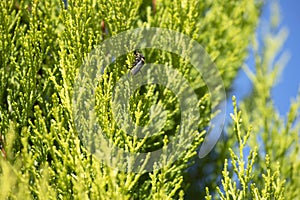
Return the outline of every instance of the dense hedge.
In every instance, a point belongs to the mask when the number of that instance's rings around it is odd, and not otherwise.
[[[284,124],[276,113],[270,98],[270,92],[278,72],[276,67],[272,72],[266,70],[276,53],[277,43],[267,37],[264,49],[256,49],[258,53],[262,50],[266,54],[256,55],[257,74],[252,76],[254,86],[253,95],[240,105],[243,113],[238,112],[236,105],[233,116],[233,129],[228,130],[227,139],[210,154],[199,162],[203,164],[197,168],[199,176],[196,182],[201,183],[199,196],[195,197],[190,186],[192,182],[186,171],[197,159],[196,150],[202,141],[203,134],[198,136],[187,152],[183,152],[176,162],[166,165],[161,169],[146,173],[129,173],[117,171],[101,163],[84,147],[74,124],[74,116],[72,112],[72,99],[74,82],[80,68],[88,54],[104,40],[124,31],[140,27],[155,27],[166,28],[184,33],[204,46],[221,73],[226,90],[229,91],[233,80],[247,55],[249,45],[253,38],[262,6],[261,2],[253,0],[229,1],[218,0],[212,1],[148,1],[127,0],[123,1],[69,0],[67,4],[60,0],[37,0],[27,1],[9,0],[0,2],[0,127],[2,156],[0,156],[0,199],[174,199],[211,197],[226,199],[279,199],[285,197],[289,199],[300,198],[296,191],[300,187],[299,176],[300,170],[298,137],[299,125],[292,126],[298,115],[299,101],[292,104],[288,119]],[[100,119],[99,122],[114,144],[133,151],[132,146],[140,147],[134,151],[149,151],[166,145],[167,139],[177,128],[178,118],[177,104],[172,93],[167,88],[156,86],[147,86],[139,90],[131,102],[133,109],[130,113],[133,119],[142,124],[149,120],[148,112],[153,102],[160,101],[170,110],[169,125],[155,137],[146,141],[134,140],[118,130],[117,124],[111,118],[110,101],[112,87],[121,75],[129,71],[133,57],[129,54],[117,59],[115,64],[107,69],[99,83],[96,95],[96,109]],[[147,61],[171,63],[182,72],[187,66],[177,55],[157,50],[143,50]],[[206,91],[200,83],[195,89],[199,98],[199,107],[203,108],[198,130],[205,130],[210,118],[209,109],[210,103]],[[148,91],[156,91],[150,99]],[[258,151],[255,141],[262,143]],[[211,166],[215,171],[207,170],[207,166]],[[246,130],[253,123],[253,129]],[[196,75],[192,75],[191,80],[196,79]],[[245,149],[249,149],[250,153],[244,153]]]

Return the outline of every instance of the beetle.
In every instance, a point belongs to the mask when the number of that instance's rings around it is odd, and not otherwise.
[[[141,53],[136,50],[134,51],[135,61],[133,65],[133,68],[131,70],[132,75],[136,75],[141,69],[144,66],[145,62],[145,58]]]

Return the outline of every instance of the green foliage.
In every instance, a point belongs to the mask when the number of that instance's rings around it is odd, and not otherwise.
[[[272,9],[274,16],[272,17],[270,27],[266,26],[267,31],[264,36],[264,46],[260,48],[256,41],[254,45],[256,68],[256,74],[252,73],[246,66],[245,69],[253,83],[253,94],[246,99],[240,106],[245,112],[243,117],[246,125],[253,124],[253,132],[258,133],[250,138],[249,146],[254,147],[260,142],[258,158],[260,161],[257,167],[263,164],[264,155],[269,155],[269,163],[277,163],[281,170],[277,169],[277,165],[270,165],[272,170],[278,170],[282,177],[286,177],[284,198],[289,199],[296,199],[300,198],[299,194],[296,192],[296,188],[299,188],[299,174],[300,170],[299,151],[299,134],[300,130],[299,123],[299,107],[300,109],[299,94],[295,100],[291,102],[290,109],[285,117],[280,116],[277,112],[271,97],[271,91],[281,74],[282,70],[288,59],[288,54],[284,52],[278,55],[278,53],[282,47],[288,31],[284,28],[278,30],[278,25],[280,21],[279,14],[279,9],[277,4],[273,4]],[[262,56],[259,56],[260,52],[262,52]]]
[[[254,0],[230,1],[152,1],[122,1],[70,0],[67,9],[61,0],[42,0],[0,1],[0,129],[2,150],[6,152],[6,157],[0,156],[0,199],[183,199],[187,195],[188,181],[184,175],[188,167],[192,165],[196,156],[196,150],[203,140],[204,131],[211,118],[210,107],[209,94],[202,80],[196,78],[200,75],[192,70],[190,64],[182,60],[180,56],[159,50],[142,49],[147,61],[158,63],[167,63],[180,71],[193,85],[199,99],[198,106],[202,109],[201,118],[198,124],[199,132],[189,149],[172,163],[168,162],[168,157],[163,157],[161,163],[155,163],[153,172],[133,173],[122,172],[111,168],[102,163],[83,146],[75,126],[72,106],[73,86],[80,67],[90,52],[104,40],[121,32],[139,27],[158,27],[171,29],[184,33],[204,46],[221,73],[227,91],[247,55],[247,47],[256,27],[262,3]],[[273,109],[269,91],[281,70],[266,70],[274,56],[274,46],[266,45],[270,49],[264,49],[263,61],[257,52],[257,74],[252,76],[255,88],[252,96],[239,106],[244,113],[237,112],[236,106],[233,116],[234,128],[223,148],[227,150],[227,145],[238,141],[238,154],[231,145],[230,155],[225,162],[226,152],[219,153],[217,161],[208,155],[205,161],[224,165],[222,186],[215,190],[217,183],[213,178],[204,184],[209,187],[207,193],[223,199],[242,198],[270,199],[275,198],[300,198],[296,192],[300,185],[299,178],[299,146],[298,139],[299,127],[296,123],[300,101],[293,103],[285,124]],[[116,59],[115,63],[107,68],[98,85],[96,93],[96,109],[99,116],[99,123],[114,144],[131,152],[151,151],[160,148],[165,152],[169,138],[178,130],[179,106],[174,94],[167,88],[156,85],[145,86],[136,91],[130,101],[130,115],[137,124],[144,125],[149,121],[149,110],[154,103],[162,105],[168,111],[166,127],[149,139],[141,139],[127,135],[119,129],[112,117],[111,104],[112,91],[118,79],[130,70],[133,56],[129,54]],[[247,159],[245,153],[245,148],[252,148]],[[222,175],[216,172],[210,175],[215,178]],[[251,131],[244,129],[253,124]],[[262,145],[256,148],[257,139]],[[273,40],[268,43],[275,44]]]
[[[234,123],[234,131],[238,146],[237,151],[240,153],[236,153],[229,147],[230,155],[230,160],[231,167],[229,167],[228,160],[225,160],[224,167],[222,174],[222,189],[218,187],[217,188],[219,199],[284,199],[285,188],[284,187],[285,181],[281,178],[280,167],[279,163],[273,162],[276,163],[272,165],[268,153],[264,159],[265,163],[260,163],[257,160],[258,153],[256,147],[252,149],[248,152],[248,156],[245,160],[245,152],[247,148],[247,144],[252,131],[250,127],[244,134],[241,127],[243,121],[241,117],[242,113],[237,111],[237,107],[235,97],[233,99],[234,112],[231,116]],[[258,167],[256,165],[258,164],[262,164]],[[260,171],[259,175],[256,171]],[[205,199],[209,199],[209,195]],[[257,186],[258,182],[260,186]]]
[[[273,3],[271,9],[272,16],[270,25],[264,25],[264,31],[263,44],[259,45],[255,39],[253,47],[255,58],[255,74],[246,65],[244,68],[253,84],[253,88],[252,92],[239,106],[243,113],[237,111],[237,105],[234,97],[233,101],[234,112],[231,116],[233,120],[233,128],[228,130],[229,138],[227,142],[231,145],[237,142],[237,147],[235,150],[230,148],[230,158],[225,160],[224,168],[222,174],[222,187],[217,187],[218,191],[218,198],[225,199],[298,199],[300,198],[297,188],[299,188],[299,162],[299,134],[300,130],[299,121],[299,107],[300,109],[299,93],[296,100],[291,103],[291,107],[286,117],[279,116],[271,97],[271,92],[287,60],[287,53],[279,54],[287,34],[286,28],[278,29],[279,19],[279,9],[277,4]],[[207,194],[206,199],[211,199],[210,191],[215,191],[207,188]]]

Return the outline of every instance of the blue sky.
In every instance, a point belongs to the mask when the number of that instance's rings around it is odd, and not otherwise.
[[[288,29],[289,33],[288,37],[283,47],[282,51],[286,51],[290,53],[290,58],[287,64],[284,69],[282,74],[277,84],[274,88],[272,92],[272,96],[276,107],[280,114],[280,115],[284,115],[288,112],[291,100],[296,98],[300,84],[300,1],[294,0],[283,0],[279,1],[280,9],[281,20],[280,27],[285,27]],[[234,84],[234,90],[233,94],[238,95],[237,98],[239,102],[245,95],[251,91],[251,83],[243,71],[241,70],[237,79]],[[269,19],[269,12],[270,8],[267,3],[261,18],[264,22]],[[253,65],[253,61],[249,61],[248,65]],[[254,69],[254,66],[250,66],[250,68]],[[257,34],[261,35],[259,30]],[[229,96],[229,101],[231,98]],[[252,58],[248,58],[251,60]]]
[[[276,105],[281,115],[286,114],[289,108],[291,98],[296,98],[298,90],[300,86],[300,1],[294,0],[280,0],[281,15],[282,21],[280,26],[286,26],[289,31],[289,35],[284,46],[284,50],[290,51],[291,57],[286,67],[283,72],[282,76],[280,80],[276,86],[273,91],[273,97]]]

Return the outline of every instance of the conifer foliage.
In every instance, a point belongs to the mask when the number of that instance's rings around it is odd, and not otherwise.
[[[217,67],[222,77],[226,91],[230,91],[231,85],[247,55],[249,45],[253,40],[263,3],[255,0],[226,1],[220,0],[156,0],[150,1],[128,0],[121,1],[87,0],[9,0],[0,2],[0,184],[0,199],[190,199],[285,199],[296,199],[300,197],[296,190],[300,187],[299,134],[299,100],[292,103],[286,121],[277,115],[269,93],[280,73],[281,60],[274,60],[282,45],[277,38],[284,38],[285,32],[276,30],[277,24],[273,24],[262,48],[254,42],[254,49],[256,53],[256,74],[248,71],[254,86],[252,94],[238,107],[238,102],[233,98],[234,110],[230,127],[226,132],[226,139],[217,145],[213,152],[201,160],[201,165],[197,170],[197,181],[201,186],[196,188],[197,192],[193,193],[194,184],[187,172],[197,160],[197,150],[203,141],[211,116],[209,92],[202,81],[197,80],[198,74],[189,69],[190,65],[177,55],[157,49],[141,49],[139,54],[143,62],[162,63],[171,65],[183,74],[192,84],[199,100],[198,105],[201,111],[198,127],[200,133],[184,152],[172,163],[167,162],[167,157],[163,157],[161,163],[154,163],[153,171],[128,172],[114,169],[99,161],[92,150],[86,147],[74,122],[77,120],[72,107],[73,89],[79,70],[91,52],[105,40],[125,31],[137,28],[156,27],[168,29],[182,33],[201,44]],[[112,91],[119,77],[131,71],[136,52],[113,59],[113,64],[105,68],[95,91],[95,107],[100,125],[109,139],[116,146],[130,152],[149,152],[159,149],[166,152],[169,139],[177,131],[180,112],[175,96],[168,88],[157,85],[148,85],[140,88],[131,96],[129,115],[138,125],[145,125],[150,120],[149,111],[154,103],[160,102],[168,111],[166,125],[152,137],[144,139],[126,135],[114,121],[111,106]],[[137,72],[137,76],[148,75]],[[206,170],[210,167],[217,170]]]

